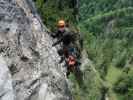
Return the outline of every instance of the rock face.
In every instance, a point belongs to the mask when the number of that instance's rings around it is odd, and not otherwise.
[[[72,98],[66,81],[65,74],[63,71],[65,69],[60,65],[58,64],[59,60],[59,57],[54,47],[52,47],[52,40],[47,33],[45,26],[42,23],[38,15],[37,14],[32,1],[30,0],[0,0],[0,56],[1,54],[0,62],[0,91],[0,100],[72,100]],[[5,81],[2,82],[3,76]],[[3,85],[4,86],[5,84],[6,88],[4,89]]]
[[[3,57],[0,56],[0,100],[14,100],[14,97],[12,84],[11,75],[8,69],[8,67],[6,63],[3,58]]]

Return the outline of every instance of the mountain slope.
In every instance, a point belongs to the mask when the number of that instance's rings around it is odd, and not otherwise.
[[[89,58],[94,62],[96,70],[99,72],[100,76],[103,81],[107,82],[108,86],[108,93],[109,100],[132,100],[132,96],[133,92],[131,91],[133,88],[131,85],[131,90],[126,91],[132,83],[133,81],[128,77],[127,78],[128,74],[132,70],[133,62],[132,64],[133,44],[133,22],[132,24],[133,18],[133,1],[131,0],[102,0],[88,0],[81,0],[80,12],[81,18],[79,25],[83,33],[85,33],[85,47],[87,51],[88,55]],[[121,93],[123,90],[125,94]],[[131,84],[128,87],[127,84]],[[132,75],[133,75],[133,74],[128,75]],[[129,81],[124,81],[127,80]]]

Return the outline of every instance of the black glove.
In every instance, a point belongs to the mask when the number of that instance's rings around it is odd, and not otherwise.
[[[50,35],[52,38],[56,38],[56,34],[54,33],[50,33]]]
[[[52,48],[53,47],[57,44],[53,43],[55,44],[52,44]]]
[[[62,42],[62,39],[59,40],[53,44],[51,45],[54,46],[55,46],[61,42]]]

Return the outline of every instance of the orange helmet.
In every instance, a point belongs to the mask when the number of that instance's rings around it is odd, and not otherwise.
[[[61,28],[65,27],[65,21],[63,20],[59,20],[58,23],[58,27],[62,27]]]

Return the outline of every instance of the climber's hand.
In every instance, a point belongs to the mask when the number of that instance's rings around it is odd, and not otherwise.
[[[50,35],[52,38],[56,38],[56,34],[51,32],[50,31]]]
[[[55,45],[55,44],[56,43],[52,44],[52,47],[56,46]]]

